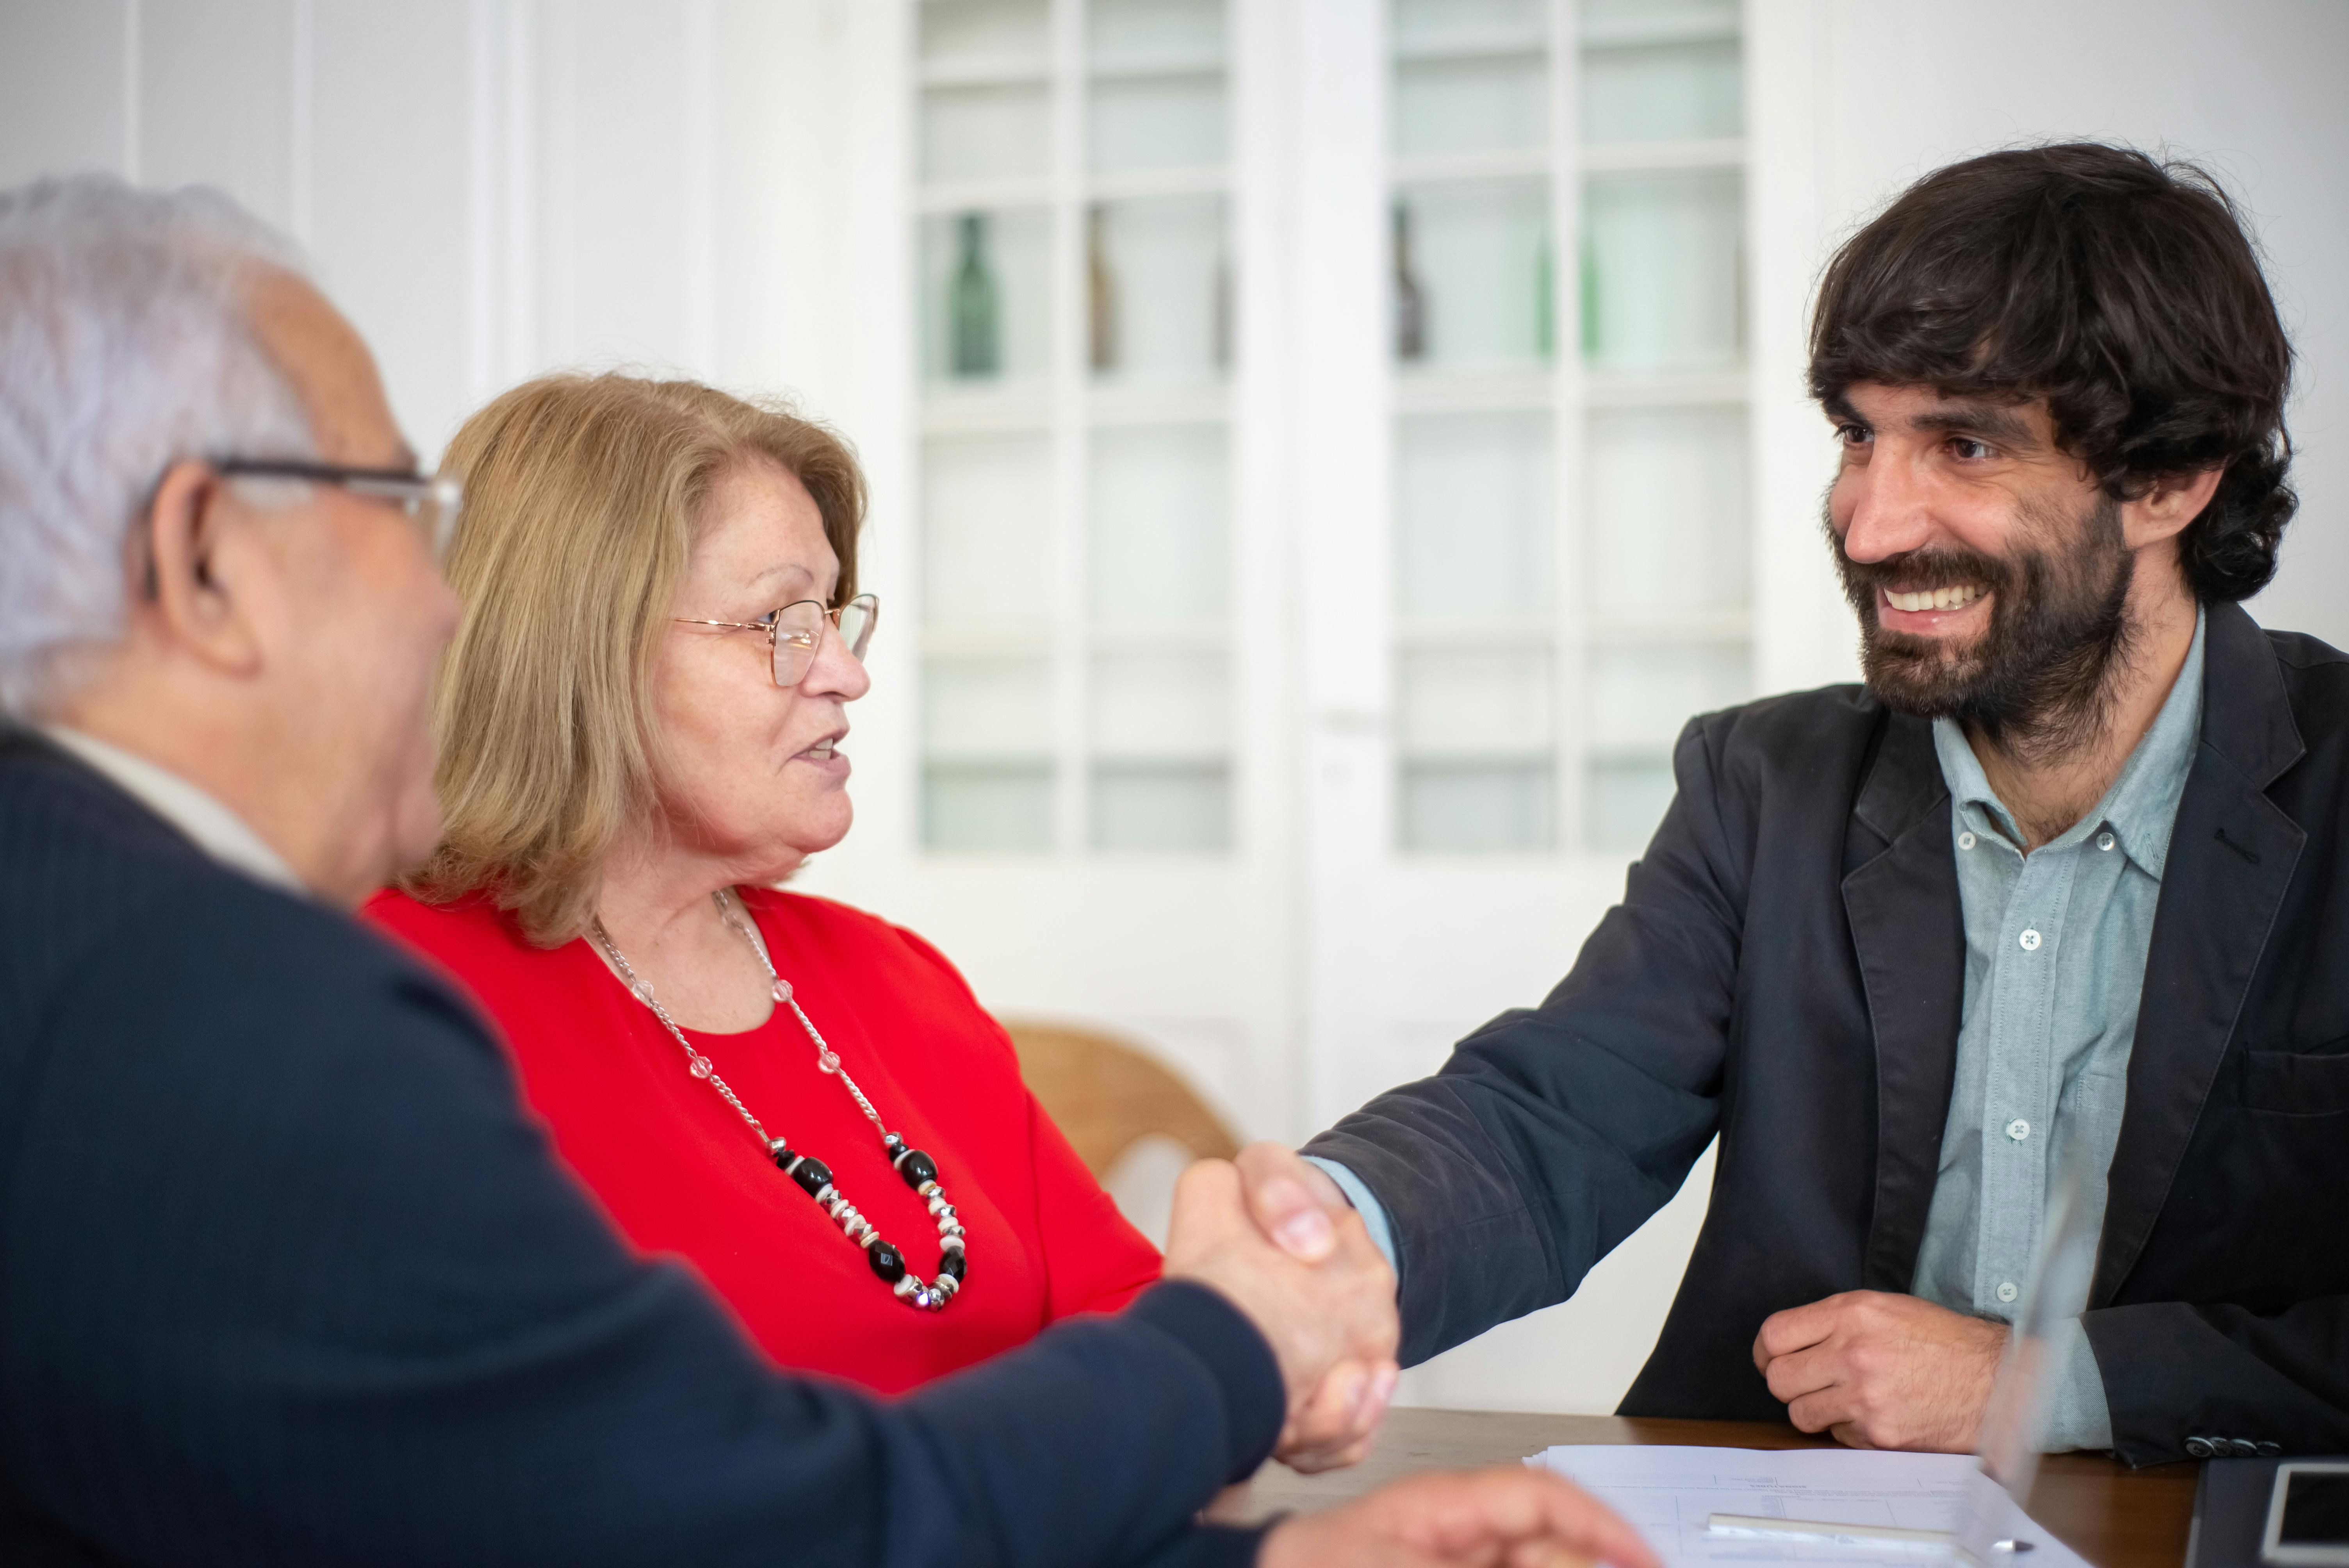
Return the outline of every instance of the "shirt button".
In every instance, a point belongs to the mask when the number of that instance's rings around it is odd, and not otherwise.
[[[2018,1118],[2010,1121],[2005,1128],[2005,1132],[2010,1139],[2019,1142],[2027,1140],[2031,1130],[2030,1125],[2026,1119]]]
[[[2019,942],[2021,948],[2027,952],[2035,952],[2041,947],[2043,938],[2040,933],[2034,929],[2027,929],[2020,934]]]
[[[2000,1283],[1993,1293],[2001,1303],[2009,1304],[2014,1302],[2019,1295],[2019,1288],[2012,1280]]]
[[[2116,841],[2116,837],[2110,830],[2099,833],[2096,841],[2099,851],[2107,851],[2113,850]]]
[[[1976,835],[1970,831],[1960,833],[1957,841],[1960,849],[1969,851],[1975,847],[1977,841]]]

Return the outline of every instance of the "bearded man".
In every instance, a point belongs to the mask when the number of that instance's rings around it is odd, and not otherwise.
[[[1676,748],[1677,799],[1573,969],[1538,1009],[1507,1012],[1464,1040],[1439,1075],[1374,1099],[1254,1190],[1275,1233],[1311,1198],[1359,1207],[1397,1264],[1406,1364],[1572,1294],[1589,1267],[1670,1199],[1710,1140],[1721,1141],[1710,1212],[1654,1353],[1621,1406],[1624,1414],[1787,1419],[1856,1445],[1963,1451],[1972,1446],[2060,1164],[2078,1159],[2102,1235],[2088,1305],[2056,1361],[2050,1449],[2111,1449],[2138,1465],[2193,1454],[2349,1450],[2349,965],[2339,961],[2349,930],[2349,658],[2308,636],[2262,631],[2237,603],[2268,583],[2293,500],[2282,417],[2292,354],[2251,245],[2225,194],[2200,170],[2102,145],[2006,150],[1929,174],[1852,239],[1826,273],[1814,321],[1810,381],[1841,449],[1825,525],[1860,626],[1866,684],[1774,697],[1691,722]]]

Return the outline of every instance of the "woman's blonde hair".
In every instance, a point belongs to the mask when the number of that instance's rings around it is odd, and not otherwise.
[[[444,838],[408,888],[431,903],[481,891],[515,915],[529,941],[553,947],[581,933],[594,909],[606,858],[626,823],[657,804],[663,748],[652,711],[653,674],[707,497],[721,479],[750,462],[771,461],[798,478],[814,501],[840,567],[835,606],[855,593],[856,541],[864,509],[864,481],[854,456],[837,435],[780,407],[753,404],[697,384],[608,375],[545,377],[509,390],[469,418],[450,445],[443,466],[465,482],[465,504],[446,570],[465,613],[444,659],[434,702]]]

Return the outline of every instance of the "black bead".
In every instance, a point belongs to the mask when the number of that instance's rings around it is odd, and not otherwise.
[[[917,1149],[906,1153],[896,1165],[899,1172],[909,1187],[918,1189],[924,1182],[936,1180],[937,1175],[936,1168],[930,1156]]]
[[[943,1255],[936,1272],[942,1277],[951,1276],[959,1281],[965,1278],[967,1271],[967,1259],[964,1252],[948,1249]]]
[[[779,1169],[787,1168],[796,1153],[787,1146],[778,1141],[771,1148],[771,1157]]]
[[[833,1174],[823,1162],[812,1158],[807,1158],[802,1160],[795,1171],[792,1172],[792,1179],[812,1197],[833,1182]]]
[[[904,1277],[906,1271],[904,1258],[894,1246],[885,1241],[876,1241],[866,1250],[869,1264],[873,1270],[884,1282],[894,1284]]]

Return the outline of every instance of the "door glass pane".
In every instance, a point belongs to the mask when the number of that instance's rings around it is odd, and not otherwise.
[[[1225,199],[1219,195],[1186,195],[1096,203],[1087,213],[1086,258],[1089,355],[1095,383],[1103,386],[1200,386],[1219,380],[1228,372],[1231,351],[1231,267]]]
[[[1542,760],[1499,764],[1408,761],[1402,770],[1399,807],[1401,845],[1411,851],[1480,853],[1539,851],[1549,849],[1554,841],[1551,763]]]
[[[924,373],[934,388],[1037,391],[1050,368],[1050,216],[1042,208],[934,214],[922,220],[919,277]]]
[[[1585,842],[1593,851],[1615,852],[1636,851],[1645,847],[1672,799],[1673,778],[1669,760],[1648,758],[1620,758],[1593,757],[1585,769]]]
[[[921,176],[928,182],[1044,176],[1050,169],[1050,109],[1048,94],[1041,86],[993,85],[931,88],[923,94]]]
[[[931,655],[924,663],[923,738],[926,755],[964,760],[1035,760],[1049,758],[1052,750],[1052,685],[1050,661],[1040,655]]]
[[[1628,646],[1594,650],[1591,655],[1590,730],[1594,748],[1612,751],[1643,750],[1666,757],[1689,718],[1745,700],[1751,692],[1750,656],[1744,643],[1702,645]]]
[[[1398,193],[1396,288],[1407,278],[1419,294],[1424,346],[1416,357],[1428,366],[1453,368],[1521,368],[1539,365],[1545,356],[1543,298],[1549,289],[1547,189],[1537,180],[1463,181],[1415,186]]]
[[[1732,170],[1593,175],[1588,182],[1583,286],[1585,356],[1603,369],[1630,372],[1682,371],[1724,368],[1735,365],[1743,347],[1742,179]]]
[[[1088,63],[1096,70],[1136,72],[1185,68],[1220,63],[1226,48],[1226,0],[1090,0],[1087,22]]]
[[[1467,620],[1539,614],[1552,603],[1552,420],[1547,413],[1476,413],[1412,416],[1398,421],[1396,602],[1406,619]]]
[[[1099,81],[1091,88],[1088,129],[1088,164],[1097,174],[1171,168],[1195,168],[1220,163],[1226,156],[1227,111],[1224,78],[1219,71],[1205,70]]]
[[[1097,752],[1125,758],[1220,758],[1230,746],[1232,690],[1228,660],[1220,653],[1173,652],[1120,652],[1096,655],[1092,665],[1092,743]]]
[[[1590,477],[1588,529],[1592,558],[1592,609],[1604,617],[1634,617],[1744,609],[1750,600],[1745,422],[1742,409],[1726,407],[1605,412],[1592,415],[1587,458]]]
[[[924,661],[922,735],[925,758],[922,799],[923,841],[933,850],[1033,853],[1050,848],[1052,790],[1052,684],[1050,661],[1040,655],[932,655]]]
[[[1116,851],[1177,852],[1215,852],[1229,849],[1231,841],[1229,768],[1226,763],[1143,763],[1102,761],[1094,765],[1091,783],[1091,839],[1094,849]]]
[[[1041,436],[990,435],[931,438],[925,445],[923,618],[931,626],[983,627],[1031,631],[1049,624],[1053,543],[1050,499],[1050,443]]]
[[[1051,849],[1052,769],[1050,763],[975,763],[932,761],[925,765],[922,800],[923,836],[926,848],[951,852],[1041,853]]]
[[[1228,598],[1228,472],[1226,432],[1220,425],[1113,428],[1094,432],[1091,449],[1090,545],[1093,614],[1098,624],[1133,627],[1216,624],[1223,621]]]
[[[1578,0],[1582,36],[1586,43],[1646,42],[1671,38],[1699,38],[1733,34],[1739,26],[1741,0]]]
[[[1399,673],[1400,739],[1407,755],[1490,758],[1547,753],[1555,733],[1551,654],[1546,646],[1518,648],[1417,650],[1404,654]]]
[[[1734,138],[1743,132],[1742,50],[1735,39],[1695,43],[1587,49],[1580,85],[1584,141],[1599,144],[1664,139]]]
[[[1513,56],[1405,61],[1397,70],[1393,111],[1395,152],[1404,157],[1538,148],[1548,139],[1547,56],[1530,53]]]
[[[919,12],[919,48],[924,66],[931,69],[1003,67],[1014,64],[1043,70],[1048,56],[1048,0],[926,0]]]
[[[1395,0],[1392,20],[1393,44],[1397,54],[1407,57],[1418,54],[1540,46],[1547,36],[1547,0]]]

